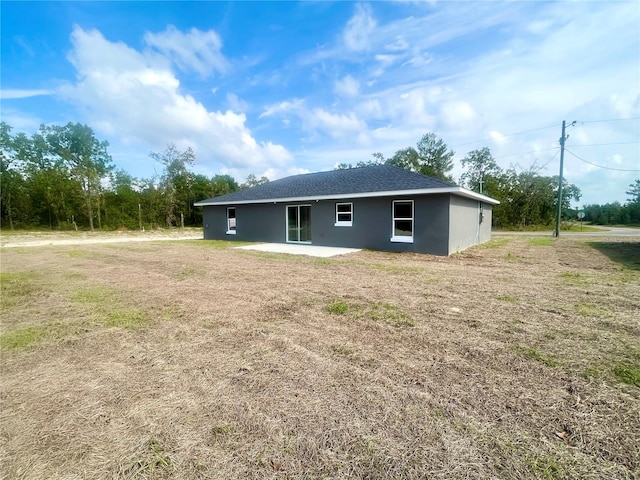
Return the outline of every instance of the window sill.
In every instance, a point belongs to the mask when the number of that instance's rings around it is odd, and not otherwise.
[[[352,222],[337,222],[333,225],[337,227],[340,226],[350,227],[352,226]]]
[[[403,236],[393,236],[395,237],[391,237],[390,241],[392,242],[399,243],[413,243],[413,237]]]
[[[226,234],[231,235],[235,235],[236,233],[236,231],[234,230],[233,230],[226,231]]]

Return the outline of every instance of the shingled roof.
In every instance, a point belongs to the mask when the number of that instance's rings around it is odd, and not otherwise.
[[[441,193],[450,193],[472,198],[495,204],[500,203],[490,198],[437,179],[390,165],[377,165],[358,168],[345,169],[291,176],[239,191],[197,202],[194,206],[221,205],[314,200],[416,194]]]

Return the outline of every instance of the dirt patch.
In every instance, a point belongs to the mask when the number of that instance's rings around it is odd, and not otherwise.
[[[2,364],[0,460],[5,478],[215,478],[633,478],[639,474],[640,390],[634,379],[640,368],[637,313],[640,308],[640,273],[623,259],[588,245],[589,238],[559,238],[549,245],[530,241],[532,237],[508,237],[448,258],[365,251],[329,260],[234,250],[225,243],[198,241],[65,245],[2,250]],[[597,237],[598,242],[637,252],[634,240]]]

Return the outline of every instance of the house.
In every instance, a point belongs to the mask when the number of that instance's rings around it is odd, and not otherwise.
[[[361,248],[399,252],[413,252],[447,255],[489,240],[491,236],[492,206],[500,203],[491,198],[442,181],[390,165],[379,165],[291,176],[262,185],[194,203],[203,208],[204,239],[234,239],[253,242],[292,243]]]

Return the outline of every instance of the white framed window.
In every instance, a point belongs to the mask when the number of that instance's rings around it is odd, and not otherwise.
[[[234,207],[227,207],[227,229],[226,234],[230,234],[235,235],[236,233],[236,208]]]
[[[335,226],[352,226],[353,220],[353,203],[336,203],[336,219]]]
[[[390,242],[413,243],[414,219],[414,204],[413,200],[394,200],[392,207],[392,236]]]

